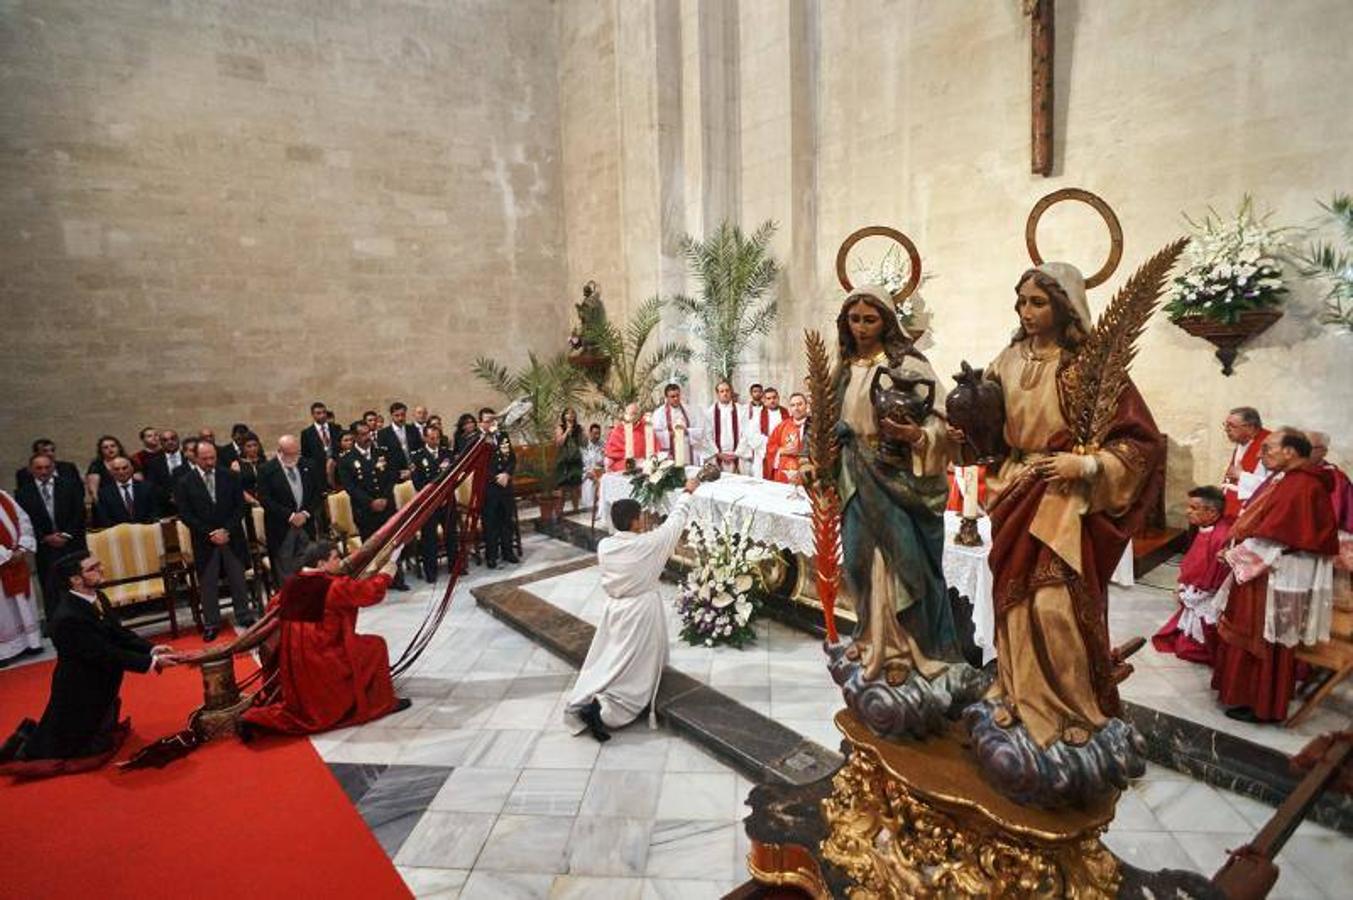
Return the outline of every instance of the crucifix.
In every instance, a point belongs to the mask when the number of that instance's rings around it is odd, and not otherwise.
[[[1053,107],[1054,85],[1054,0],[1024,0],[1024,12],[1031,18],[1031,168],[1033,173],[1046,177],[1051,174],[1053,159]]]

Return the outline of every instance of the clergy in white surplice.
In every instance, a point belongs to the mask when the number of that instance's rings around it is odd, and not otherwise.
[[[667,561],[675,549],[688,517],[691,497],[700,482],[690,478],[663,525],[651,531],[642,531],[640,504],[631,499],[617,500],[611,507],[612,522],[617,532],[599,542],[598,562],[605,599],[603,613],[564,714],[565,721],[575,735],[587,730],[599,741],[609,740],[608,730],[632,723],[648,706],[651,724],[655,724],[654,704],[661,674],[669,654],[664,602],[658,585]]]
[[[9,493],[0,489],[0,666],[18,657],[41,650],[40,627],[26,553],[36,553],[36,540],[30,518]]]
[[[699,465],[703,460],[702,451],[706,435],[703,418],[698,408],[690,407],[683,402],[681,387],[673,382],[664,387],[664,403],[650,415],[655,440],[659,451],[671,458],[679,465]]]
[[[725,381],[716,386],[716,402],[706,410],[705,417],[708,424],[707,443],[708,455],[716,457],[722,471],[735,473],[742,471],[739,449],[742,443],[742,432],[746,430],[747,410],[734,401],[732,385]]]

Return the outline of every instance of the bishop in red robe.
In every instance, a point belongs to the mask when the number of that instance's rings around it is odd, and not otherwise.
[[[1229,413],[1223,424],[1225,435],[1234,445],[1231,459],[1223,479],[1223,486],[1226,502],[1224,513],[1227,517],[1235,518],[1244,504],[1270,474],[1262,462],[1262,447],[1270,432],[1262,427],[1262,422],[1258,412],[1253,407],[1237,407]]]
[[[386,595],[399,554],[377,575],[363,579],[341,576],[341,561],[332,543],[320,542],[308,548],[304,567],[287,581],[273,602],[279,611],[280,627],[276,661],[277,690],[268,702],[245,711],[244,720],[248,725],[293,734],[310,734],[363,723],[409,707],[410,701],[395,697],[384,638],[356,633],[358,609],[378,604]]]
[[[1229,594],[1220,618],[1212,684],[1230,717],[1246,721],[1280,721],[1286,718],[1296,681],[1295,645],[1328,638],[1328,607],[1332,602],[1332,558],[1338,553],[1338,537],[1330,491],[1330,476],[1310,461],[1310,442],[1298,432],[1279,430],[1264,440],[1263,463],[1273,474],[1250,499],[1232,529],[1233,547],[1226,553],[1234,574],[1220,592]]]
[[[767,445],[766,460],[771,472],[771,480],[784,483],[797,483],[799,479],[798,471],[808,452],[807,443],[807,400],[802,394],[796,393],[790,396],[791,418],[784,420],[772,431]]]
[[[1218,613],[1214,603],[1217,592],[1231,570],[1220,557],[1230,538],[1233,521],[1223,515],[1225,503],[1223,492],[1216,487],[1205,486],[1190,490],[1187,512],[1188,522],[1197,530],[1181,563],[1176,591],[1179,606],[1171,617],[1153,637],[1151,642],[1158,652],[1174,654],[1184,660],[1210,665],[1216,641],[1216,624]]]

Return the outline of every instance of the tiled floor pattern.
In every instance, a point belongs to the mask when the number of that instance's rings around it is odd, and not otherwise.
[[[1274,811],[1262,803],[1203,784],[1172,770],[1155,766],[1122,797],[1106,843],[1125,860],[1149,868],[1184,868],[1211,874],[1222,865],[1226,851],[1252,836]],[[842,702],[825,669],[817,640],[773,621],[758,622],[758,642],[742,650],[690,648],[673,636],[671,665],[833,749],[840,739],[830,719]],[[1132,658],[1138,670],[1125,684],[1124,696],[1289,751],[1303,745],[1312,736],[1348,721],[1346,695],[1330,700],[1330,707],[1296,733],[1237,723],[1216,712],[1207,689],[1207,669],[1156,653],[1149,645]],[[1313,824],[1303,824],[1278,860],[1283,872],[1273,897],[1343,897],[1353,875],[1353,840]],[[1170,615],[1170,592],[1145,582],[1130,589],[1112,588],[1111,616],[1115,640],[1150,634]],[[526,585],[528,591],[594,624],[599,619],[603,600],[597,569],[586,569]],[[1158,585],[1173,583],[1173,568],[1147,577]],[[677,635],[675,612],[669,613],[669,635]],[[663,588],[674,595],[675,585]]]

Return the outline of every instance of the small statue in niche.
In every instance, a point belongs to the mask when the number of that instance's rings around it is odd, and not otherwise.
[[[575,304],[575,310],[578,316],[578,323],[573,326],[569,339],[570,355],[578,357],[598,357],[602,355],[600,349],[590,337],[597,327],[606,321],[606,315],[599,287],[595,280],[590,280],[582,287],[583,297],[581,302]]]

